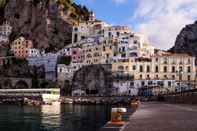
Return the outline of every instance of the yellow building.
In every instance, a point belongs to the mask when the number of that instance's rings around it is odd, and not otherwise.
[[[118,71],[127,72],[133,76],[134,80],[174,80],[179,81],[194,82],[195,80],[196,75],[195,62],[195,58],[186,54],[176,54],[168,53],[164,53],[162,54],[158,54],[151,58],[131,58],[123,62],[121,61],[116,62],[112,64],[112,71],[115,72],[120,72]]]
[[[21,37],[17,39],[11,44],[11,51],[13,52],[15,57],[22,58],[26,58],[28,55],[28,49],[33,48],[33,46],[32,41],[28,40],[27,39],[26,41],[24,37]]]

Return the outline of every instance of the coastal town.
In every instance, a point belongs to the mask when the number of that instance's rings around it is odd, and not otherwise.
[[[197,40],[197,21],[191,24],[194,19],[188,18],[184,20],[185,17],[191,17],[194,12],[188,5],[195,5],[197,2],[189,1],[189,4],[181,0],[176,3],[169,0],[159,3],[153,0],[147,1],[107,0],[103,2],[107,3],[99,3],[102,1],[62,0],[0,0],[0,119],[0,130],[5,131],[13,131],[17,130],[22,131],[133,131],[196,131],[197,113]],[[173,11],[177,18],[172,19]],[[133,12],[133,16],[128,16],[129,12]],[[122,17],[131,17],[126,20]],[[183,24],[182,30],[177,34]],[[108,12],[112,13],[110,16]]]
[[[73,26],[72,35],[72,43],[71,43],[59,51],[46,53],[44,50],[36,49],[33,42],[21,36],[12,42],[11,47],[12,56],[0,57],[0,63],[2,67],[7,58],[12,57],[19,59],[24,59],[28,61],[28,65],[38,67],[43,65],[45,70],[45,80],[56,81],[61,85],[67,80],[72,82],[75,72],[86,66],[95,65],[109,65],[113,78],[112,88],[110,90],[110,95],[117,96],[136,96],[140,95],[145,96],[157,95],[171,93],[180,92],[195,89],[196,87],[196,76],[195,57],[188,54],[168,52],[157,49],[153,47],[145,35],[135,32],[127,26],[115,26],[108,24],[101,20],[97,20],[95,15],[92,11],[87,22],[80,22]],[[9,22],[5,22],[0,28],[0,41],[6,42],[9,41],[8,35],[12,32],[12,28],[9,24]],[[83,96],[88,96],[87,90],[76,89],[72,91],[71,95],[76,96],[82,95]],[[95,91],[93,87],[91,91]],[[58,59],[61,59],[59,63]]]

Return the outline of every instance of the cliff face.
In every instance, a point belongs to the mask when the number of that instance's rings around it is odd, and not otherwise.
[[[69,0],[9,0],[6,5],[4,9],[4,14],[0,16],[2,16],[10,23],[13,28],[13,32],[10,36],[10,41],[12,41],[18,37],[20,36],[24,36],[24,37],[33,41],[35,48],[46,49],[46,51],[56,51],[71,42],[71,39],[72,25],[76,23],[79,19],[82,20],[86,20],[89,14],[88,10],[84,7],[82,7],[70,2]]]
[[[185,25],[187,26],[183,28],[180,33],[177,37],[174,47],[171,49],[169,50],[171,51],[181,53],[188,53],[196,57],[197,57],[197,22],[193,23],[195,24]]]

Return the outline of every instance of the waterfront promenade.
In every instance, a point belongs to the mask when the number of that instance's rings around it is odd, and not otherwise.
[[[150,102],[152,103],[141,103],[141,104],[138,110],[131,116],[130,121],[123,131],[197,131],[197,106],[189,105],[180,105],[172,104],[158,103],[154,103]]]

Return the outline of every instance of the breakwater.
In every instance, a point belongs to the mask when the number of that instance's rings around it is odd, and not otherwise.
[[[128,96],[119,96],[121,97],[117,96],[111,97],[112,96],[108,97],[98,97],[88,96],[85,96],[81,97],[62,97],[61,99],[61,103],[65,104],[69,103],[78,104],[84,104],[84,105],[88,104],[86,105],[91,104],[103,104],[118,105],[129,105],[131,101],[134,97]]]

